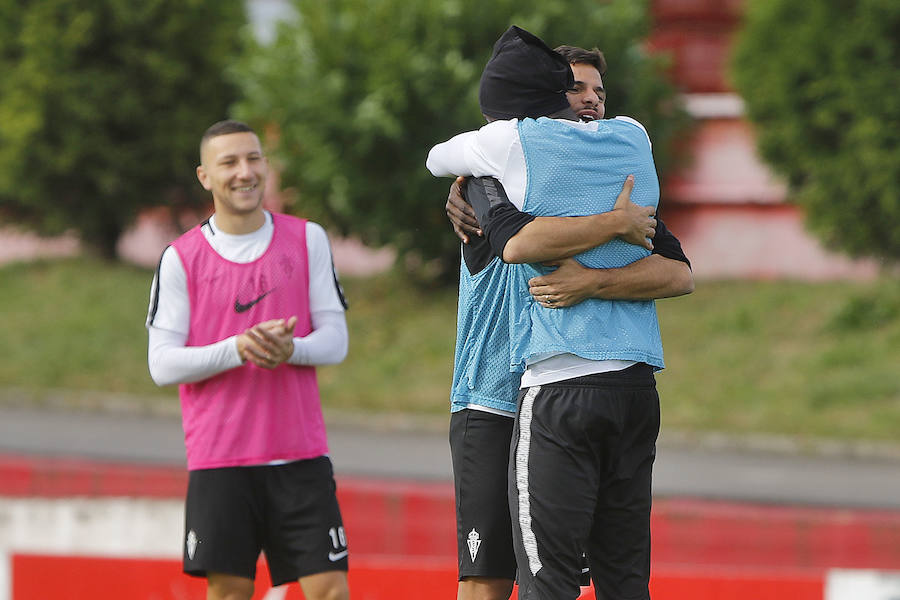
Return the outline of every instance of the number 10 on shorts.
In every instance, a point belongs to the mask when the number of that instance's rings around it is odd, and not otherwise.
[[[331,539],[333,546],[335,550],[339,550],[347,546],[346,535],[343,526],[333,527],[329,529],[329,535]]]

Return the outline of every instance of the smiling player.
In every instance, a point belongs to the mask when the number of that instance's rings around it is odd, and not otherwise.
[[[330,247],[324,230],[316,223],[263,210],[262,201],[268,166],[256,133],[242,122],[222,121],[208,128],[201,141],[197,179],[213,196],[215,214],[183,235],[164,251],[152,287],[148,317],[150,374],[158,385],[179,384],[189,477],[186,505],[184,572],[208,578],[208,599],[251,599],[259,551],[264,550],[274,586],[298,579],[307,599],[347,599],[347,544],[336,496],[314,366],[341,362],[347,353],[346,305],[332,265]]]

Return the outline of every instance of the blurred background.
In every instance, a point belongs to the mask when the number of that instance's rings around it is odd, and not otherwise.
[[[145,318],[153,270],[165,245],[211,213],[211,202],[195,179],[199,138],[210,123],[226,118],[246,120],[260,132],[275,172],[266,191],[266,207],[311,218],[326,226],[349,303],[350,353],[345,363],[319,372],[347,526],[357,553],[350,584],[362,598],[447,597],[455,590],[453,507],[446,436],[460,249],[443,209],[450,181],[432,178],[423,165],[430,146],[483,123],[477,104],[478,77],[496,39],[512,23],[534,32],[549,43],[601,48],[607,57],[607,115],[631,115],[647,125],[662,184],[660,217],[684,245],[697,283],[693,295],[658,302],[668,368],[657,376],[664,411],[654,517],[654,595],[660,598],[802,598],[896,600],[900,595],[900,227],[900,55],[900,4],[892,0],[563,0],[328,0],[147,0],[47,0],[31,3],[0,0],[0,431],[0,598],[195,598],[203,591],[179,573],[183,472],[177,390],[155,388],[147,373]],[[258,598],[300,597],[295,585],[275,591],[259,585]],[[90,573],[78,589],[65,576],[49,582],[44,573]]]

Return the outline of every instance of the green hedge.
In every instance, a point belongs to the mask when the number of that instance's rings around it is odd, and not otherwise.
[[[748,116],[758,128],[760,154],[789,183],[791,198],[806,209],[809,227],[829,246],[857,256],[872,256],[895,262],[900,258],[900,159],[900,2],[893,0],[817,0],[809,3],[792,0],[756,0],[747,3],[746,23],[738,38],[732,61],[734,82],[746,102]]]
[[[462,131],[475,129],[484,124],[477,102],[478,79],[496,40],[513,23],[540,35],[551,46],[569,44],[603,49],[608,59],[608,115],[628,114],[642,121],[650,131],[659,170],[664,171],[671,155],[668,145],[684,122],[673,88],[664,77],[664,60],[645,53],[642,43],[649,30],[646,0],[547,2],[543,0],[379,0],[330,0],[326,2],[294,1],[297,19],[282,24],[273,43],[252,49],[232,71],[234,82],[241,87],[244,97],[237,114],[260,127],[277,124],[277,159],[283,169],[283,182],[298,192],[294,210],[329,226],[330,231],[355,234],[371,245],[391,244],[403,255],[411,252],[438,273],[455,280],[459,257],[458,243],[447,222],[443,208],[451,180],[433,178],[424,166],[428,148]],[[276,150],[275,136],[266,140],[270,150]]]

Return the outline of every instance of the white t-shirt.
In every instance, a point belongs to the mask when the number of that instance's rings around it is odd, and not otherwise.
[[[503,186],[511,203],[519,209],[523,210],[527,185],[527,173],[525,157],[518,131],[518,119],[491,122],[477,131],[464,132],[432,148],[425,165],[434,176],[455,176],[496,177]],[[609,360],[590,360],[568,353],[537,356],[530,358],[520,384],[523,388],[555,382],[591,374],[621,370],[633,365],[635,361]],[[558,121],[574,128],[594,131],[598,129],[598,121],[583,122],[558,119]],[[646,129],[637,121],[629,117],[621,116],[615,119],[626,121],[640,127],[646,135]]]
[[[146,324],[149,335],[148,362],[151,376],[158,385],[196,382],[242,364],[235,335],[207,346],[185,347],[189,331],[190,309],[185,270],[176,251],[170,246],[164,252],[151,287],[150,302]],[[293,354],[287,362],[298,365],[320,365],[340,363],[347,354],[348,337],[342,296],[333,267],[329,242],[325,231],[320,225],[307,221],[306,231],[310,284],[310,309],[312,330],[306,337],[295,337]],[[217,228],[214,215],[200,230],[214,250],[224,258],[236,263],[249,263],[260,257],[268,247],[274,231],[271,215],[267,211],[264,225],[256,231],[241,235],[228,234]]]

